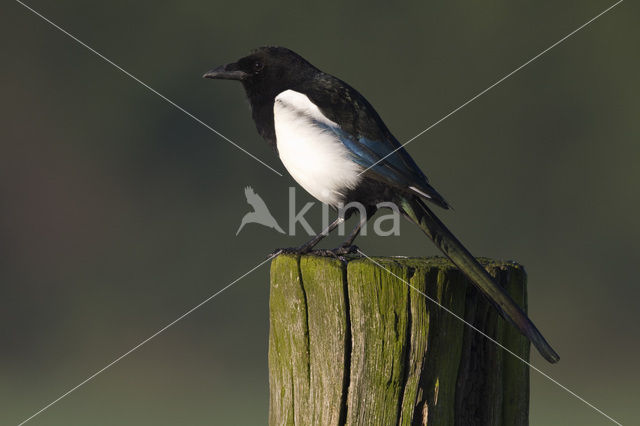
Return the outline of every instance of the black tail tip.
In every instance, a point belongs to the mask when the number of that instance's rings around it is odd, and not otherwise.
[[[541,356],[550,363],[555,364],[560,360],[560,357],[546,341],[542,344],[538,344],[534,340],[533,342]]]
[[[547,361],[553,364],[557,363],[560,359],[559,355],[557,353],[553,352],[550,354],[546,354],[548,355],[544,356]]]

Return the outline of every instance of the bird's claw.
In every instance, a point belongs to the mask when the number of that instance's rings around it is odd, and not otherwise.
[[[312,250],[311,249],[307,247],[303,246],[298,246],[300,247],[295,247],[279,248],[270,253],[268,257],[275,257],[281,254],[293,254],[300,255],[308,253]]]
[[[342,246],[332,249],[326,249],[314,250],[312,253],[315,255],[327,257],[332,257],[344,261],[347,259],[343,256],[350,254],[354,254],[358,252],[358,246],[350,245],[352,246]]]
[[[313,250],[312,254],[317,256],[326,257],[334,257],[332,258],[340,259],[340,257],[338,253],[336,253],[335,249],[316,249],[318,250]]]
[[[351,245],[349,246],[341,246],[333,250],[336,254],[340,255],[353,254],[358,253],[359,249],[356,245]]]
[[[354,245],[342,246],[332,249],[320,249],[312,250],[308,247],[302,246],[296,247],[280,248],[275,250],[269,254],[269,257],[275,257],[281,254],[290,254],[301,255],[311,253],[318,256],[327,257],[332,257],[337,259],[344,260],[344,255],[353,254],[358,253],[358,247]]]

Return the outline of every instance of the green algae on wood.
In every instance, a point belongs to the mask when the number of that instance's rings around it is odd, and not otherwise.
[[[402,280],[409,280],[408,269],[392,261],[384,261],[380,262],[390,273],[366,260],[355,260],[348,263],[347,276],[352,339],[350,375],[347,404],[347,424],[372,424],[387,425],[396,423],[400,406],[404,379],[405,361],[405,352],[409,346],[408,323],[408,287]]]
[[[310,384],[309,405],[311,410],[310,417],[310,424],[327,425],[338,425],[344,415],[343,411],[346,385],[348,380],[346,367],[348,354],[347,352],[349,333],[347,320],[345,279],[342,264],[339,260],[305,256],[300,261],[300,267],[308,308],[308,324],[315,325],[309,327],[310,373]]]
[[[528,425],[529,371],[526,365],[462,323],[452,313],[473,324],[527,361],[530,343],[510,325],[505,322],[457,269],[444,258],[375,258],[387,271],[369,260],[351,257],[347,262],[310,255],[301,257],[280,255],[272,262],[271,275],[269,361],[270,389],[270,425],[327,425],[397,424],[406,425],[453,425],[475,424]],[[522,267],[514,263],[482,259],[483,263],[522,307],[526,309],[526,275]]]

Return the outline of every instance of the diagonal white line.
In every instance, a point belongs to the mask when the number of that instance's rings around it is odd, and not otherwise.
[[[498,85],[543,55],[569,38],[599,18],[624,1],[625,0],[620,0],[615,3],[585,23],[533,57],[480,92],[441,118],[394,150],[377,161],[359,173],[360,176],[408,144],[456,113]]]
[[[398,279],[436,305],[466,325],[522,362],[558,386],[590,407],[617,425],[622,426],[620,423],[592,404],[547,374],[524,359],[467,321],[443,305],[388,269],[375,260],[364,253],[359,248],[357,252],[393,276]]]
[[[161,98],[168,103],[194,120],[243,152],[269,169],[281,177],[284,175],[276,170],[260,159],[206,123],[191,113],[144,82],[132,74],[73,35],[37,11],[20,0],[15,1],[24,7],[84,47],[126,75],[147,89]]]
[[[105,371],[147,343],[180,321],[226,290],[263,265],[281,252],[277,252],[270,256],[224,287],[184,313],[180,316],[163,327],[153,334],[142,341],[84,380],[61,395],[21,422],[18,426],[21,426],[28,422],[57,403],[61,400]]]

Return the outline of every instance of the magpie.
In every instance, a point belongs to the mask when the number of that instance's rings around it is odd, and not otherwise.
[[[371,104],[357,91],[347,83],[318,69],[298,54],[284,47],[266,46],[257,49],[235,62],[212,69],[204,74],[205,78],[235,80],[241,82],[247,95],[258,132],[275,150],[287,170],[296,181],[315,198],[337,209],[353,201],[365,206],[366,211],[356,227],[336,253],[347,253],[353,250],[352,244],[366,220],[376,212],[378,203],[391,202],[397,205],[402,214],[417,225],[456,266],[460,268],[506,320],[510,322],[533,343],[543,357],[551,363],[557,362],[559,357],[528,317],[484,268],[435,215],[427,203],[446,209],[451,206],[430,184],[427,178],[408,153],[391,133]],[[293,251],[299,253],[310,252],[319,241],[347,218],[349,214],[344,212],[325,231]]]

